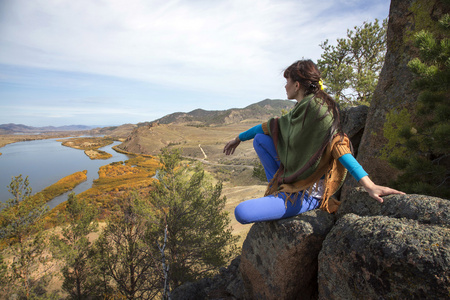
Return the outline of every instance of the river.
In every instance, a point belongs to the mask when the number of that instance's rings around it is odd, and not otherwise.
[[[92,187],[93,180],[98,178],[98,171],[100,167],[117,161],[124,161],[128,159],[128,156],[117,152],[112,149],[113,146],[120,144],[120,141],[99,149],[114,155],[110,158],[105,160],[92,160],[83,153],[85,151],[63,146],[55,139],[39,140],[14,143],[0,148],[1,155],[0,156],[0,201],[5,202],[11,195],[8,190],[9,185],[13,176],[17,176],[21,174],[24,177],[28,176],[29,181],[33,194],[53,184],[62,178],[78,171],[87,170],[87,180],[76,187],[73,191],[78,194]],[[50,209],[67,200],[67,194],[55,198],[49,203]]]

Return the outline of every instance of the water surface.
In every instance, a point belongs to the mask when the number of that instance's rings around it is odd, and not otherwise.
[[[114,155],[106,160],[91,160],[83,153],[85,151],[63,146],[54,139],[28,141],[9,144],[1,148],[0,163],[0,201],[5,202],[11,195],[8,190],[9,185],[12,177],[22,174],[23,177],[28,176],[29,182],[34,194],[51,185],[64,177],[79,171],[87,170],[87,180],[76,187],[73,191],[77,194],[89,189],[92,185],[93,180],[98,178],[98,171],[100,167],[117,161],[125,161],[129,156],[116,152],[111,147],[120,143],[120,141],[99,149]],[[54,199],[48,204],[53,207],[62,202],[67,200],[67,194]]]

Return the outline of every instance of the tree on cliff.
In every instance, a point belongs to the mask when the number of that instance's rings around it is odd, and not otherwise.
[[[365,22],[360,26],[355,26],[353,30],[347,30],[347,37],[338,39],[336,46],[330,44],[328,40],[319,45],[324,51],[317,63],[322,73],[327,92],[333,96],[341,105],[369,104],[375,89],[381,69],[384,63],[384,59],[386,51],[386,41],[387,19],[383,20],[381,25],[376,18],[374,23],[369,22]]]
[[[32,190],[29,186],[28,176],[24,179],[20,174],[19,176],[14,176],[9,186],[9,191],[13,197],[7,200],[6,203],[0,203],[0,242],[4,245],[10,245],[9,249],[13,259],[11,263],[7,264],[3,263],[2,270],[4,277],[0,282],[5,285],[1,287],[4,293],[15,293],[28,299],[34,296],[44,293],[43,288],[48,277],[45,271],[35,272],[38,264],[45,262],[45,257],[43,254],[45,248],[45,244],[43,216],[48,211],[48,207],[40,197],[32,195]]]
[[[64,278],[62,286],[63,290],[70,294],[71,299],[85,299],[92,295],[95,295],[99,285],[98,275],[95,271],[93,261],[93,254],[92,244],[86,235],[97,231],[98,225],[95,219],[96,215],[96,210],[85,202],[80,202],[73,192],[68,197],[65,212],[61,214],[59,220],[63,226],[60,234],[52,236],[52,249],[53,256],[63,262],[62,270],[61,271]]]
[[[167,281],[172,289],[188,281],[195,281],[201,277],[213,274],[219,266],[224,266],[234,253],[236,238],[232,236],[229,226],[230,220],[224,209],[226,198],[220,197],[222,188],[220,182],[213,187],[206,179],[205,173],[200,166],[192,167],[182,163],[180,150],[164,150],[160,158],[163,167],[157,172],[158,182],[150,196],[150,200],[157,210],[158,224],[158,234],[160,249],[164,249],[164,253],[168,267],[166,273]]]
[[[393,111],[387,115],[387,120],[384,126],[384,136],[389,140],[383,151],[383,156],[388,159],[391,164],[402,172],[395,182],[396,187],[406,192],[431,195],[450,199],[449,179],[450,175],[450,102],[449,98],[450,76],[450,15],[446,14],[439,21],[440,29],[435,30],[435,34],[427,31],[420,31],[415,36],[415,42],[419,52],[419,57],[411,60],[408,66],[418,76],[414,83],[416,88],[421,91],[418,98],[418,103],[416,108],[417,116],[412,117],[405,109],[399,112]]]

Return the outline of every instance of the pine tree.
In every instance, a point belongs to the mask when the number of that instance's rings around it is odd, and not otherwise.
[[[137,193],[133,193],[129,198],[117,199],[117,206],[112,215],[108,218],[106,227],[100,236],[96,243],[97,260],[96,261],[97,268],[103,272],[105,276],[102,286],[104,290],[105,297],[116,298],[124,297],[127,299],[152,299],[161,291],[160,279],[162,276],[158,274],[159,264],[159,255],[156,243],[156,238],[154,234],[154,227],[151,208],[148,201],[143,200]],[[111,280],[113,285],[108,285]]]
[[[99,283],[99,278],[93,263],[93,257],[94,253],[92,245],[87,236],[89,234],[98,231],[98,224],[95,219],[96,217],[96,210],[88,205],[88,203],[79,201],[73,192],[68,197],[66,204],[66,209],[59,219],[62,226],[61,233],[52,237],[52,248],[53,256],[63,262],[62,269],[63,280],[62,289],[69,293],[71,299],[85,299],[89,296],[98,295]]]
[[[392,112],[388,117],[384,127],[384,134],[388,139],[388,143],[383,151],[391,155],[385,155],[393,166],[402,171],[394,184],[398,188],[406,192],[432,195],[450,199],[449,177],[450,171],[450,97],[449,89],[450,85],[450,17],[447,13],[439,21],[440,29],[433,33],[422,30],[415,35],[415,43],[419,51],[419,57],[412,59],[408,66],[417,76],[414,85],[420,92],[416,109],[417,115],[413,117],[405,111],[398,113]]]
[[[330,44],[328,40],[319,45],[325,51],[318,61],[318,65],[322,73],[327,92],[333,96],[337,102],[343,106],[361,104],[369,105],[373,95],[384,60],[386,49],[386,39],[387,19],[383,20],[381,25],[376,18],[374,23],[369,22],[365,22],[360,26],[355,26],[353,30],[347,30],[347,37],[338,39],[335,46]]]
[[[180,149],[170,151],[165,149],[160,157],[162,168],[158,170],[158,183],[150,196],[150,200],[159,213],[159,224],[158,245],[165,245],[165,256],[168,267],[167,278],[170,290],[188,281],[194,281],[204,276],[212,275],[221,266],[225,265],[234,253],[234,245],[237,238],[232,236],[229,226],[230,220],[224,209],[226,198],[220,197],[222,188],[220,183],[213,186],[206,180],[204,171],[200,166],[192,167],[182,163]],[[166,236],[167,240],[163,241]]]

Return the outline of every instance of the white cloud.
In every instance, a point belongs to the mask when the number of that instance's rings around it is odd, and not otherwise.
[[[328,38],[332,41],[345,35],[346,29],[381,16],[387,11],[388,0],[370,2],[371,10],[357,9],[362,5],[368,5],[366,0],[324,0],[319,3],[306,0],[137,0],[106,0],[102,1],[78,0],[5,0],[0,6],[0,55],[0,63],[74,72],[98,74],[145,81],[162,88],[196,91],[245,99],[253,102],[270,97],[284,97],[283,82],[280,73],[285,66],[302,57],[316,59],[320,57],[319,43]]]

